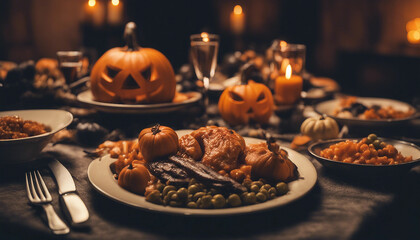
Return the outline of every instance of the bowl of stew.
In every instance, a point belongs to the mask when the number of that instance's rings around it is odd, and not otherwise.
[[[326,168],[333,171],[343,173],[357,174],[361,176],[387,175],[403,173],[408,171],[414,167],[420,165],[420,147],[412,143],[393,139],[381,138],[377,138],[378,142],[374,146],[370,143],[366,143],[367,138],[361,138],[357,139],[335,139],[316,142],[310,145],[308,148],[309,153]]]
[[[50,141],[55,133],[65,128],[72,122],[73,118],[72,113],[62,110],[49,109],[43,110],[26,110],[6,111],[0,112],[0,164],[5,165],[13,165],[33,161]]]

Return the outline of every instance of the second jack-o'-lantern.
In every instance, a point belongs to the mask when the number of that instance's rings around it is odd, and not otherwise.
[[[95,64],[91,73],[91,88],[93,96],[97,101],[108,102],[141,103],[154,103],[171,102],[175,94],[176,83],[174,71],[168,59],[161,53],[155,49],[139,47],[136,42],[135,33],[136,26],[133,22],[129,22],[126,26],[124,36],[127,46],[120,48],[114,48],[107,51]]]
[[[230,86],[225,89],[220,97],[218,105],[220,114],[225,121],[231,125],[247,124],[251,119],[259,123],[267,123],[274,110],[273,96],[269,88],[263,84],[254,82],[253,80],[249,80],[247,85],[245,79],[247,78],[243,76],[242,79],[243,85]]]

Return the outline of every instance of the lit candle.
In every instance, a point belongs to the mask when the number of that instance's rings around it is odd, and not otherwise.
[[[275,83],[275,99],[278,104],[292,104],[296,102],[300,97],[301,91],[302,91],[303,83],[302,77],[301,77],[297,75],[292,75],[292,69],[290,64],[286,67],[286,72],[285,76],[280,76],[276,78]]]
[[[122,2],[121,2],[118,0],[110,0],[108,4],[108,11],[107,20],[110,25],[117,25],[122,23],[123,13],[123,9]]]
[[[244,14],[241,6],[240,5],[236,5],[233,10],[233,11],[230,15],[230,23],[232,31],[235,34],[242,34],[245,28],[245,14]]]
[[[86,21],[96,26],[99,26],[103,24],[105,19],[105,10],[104,6],[101,2],[94,0],[88,0],[85,6],[86,17]]]

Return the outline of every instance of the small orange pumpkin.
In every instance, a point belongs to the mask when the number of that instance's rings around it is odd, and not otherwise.
[[[267,123],[274,110],[273,96],[269,88],[263,84],[254,82],[253,80],[249,80],[247,85],[242,85],[232,86],[225,89],[220,97],[218,105],[220,114],[225,121],[231,125],[247,124],[251,119],[259,123]]]
[[[132,163],[127,166],[121,170],[120,174],[118,176],[118,184],[125,189],[138,194],[144,194],[146,186],[150,180],[150,176],[149,172],[146,167],[142,164],[138,163]]]
[[[156,158],[174,154],[178,151],[178,147],[179,145],[178,140],[178,136],[174,130],[169,127],[159,125],[161,124],[157,124],[153,127],[144,129],[140,132],[138,139],[139,150],[147,162],[151,161]]]
[[[95,100],[103,102],[154,103],[171,102],[175,95],[176,81],[173,69],[169,61],[163,54],[156,50],[151,48],[142,48],[137,45],[135,35],[136,24],[132,22],[128,22],[125,28],[124,35],[127,45],[122,48],[114,48],[109,50],[102,56],[98,60],[92,68],[91,76],[91,90]]]

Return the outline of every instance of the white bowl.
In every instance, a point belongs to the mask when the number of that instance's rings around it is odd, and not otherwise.
[[[17,110],[15,111],[8,111],[0,112],[0,117],[9,116],[18,116],[24,120],[32,120],[41,123],[50,128],[50,131],[46,133],[30,137],[15,139],[0,139],[0,164],[18,164],[33,161],[42,150],[49,142],[55,133],[66,127],[72,122],[73,118],[72,114],[63,110]]]

